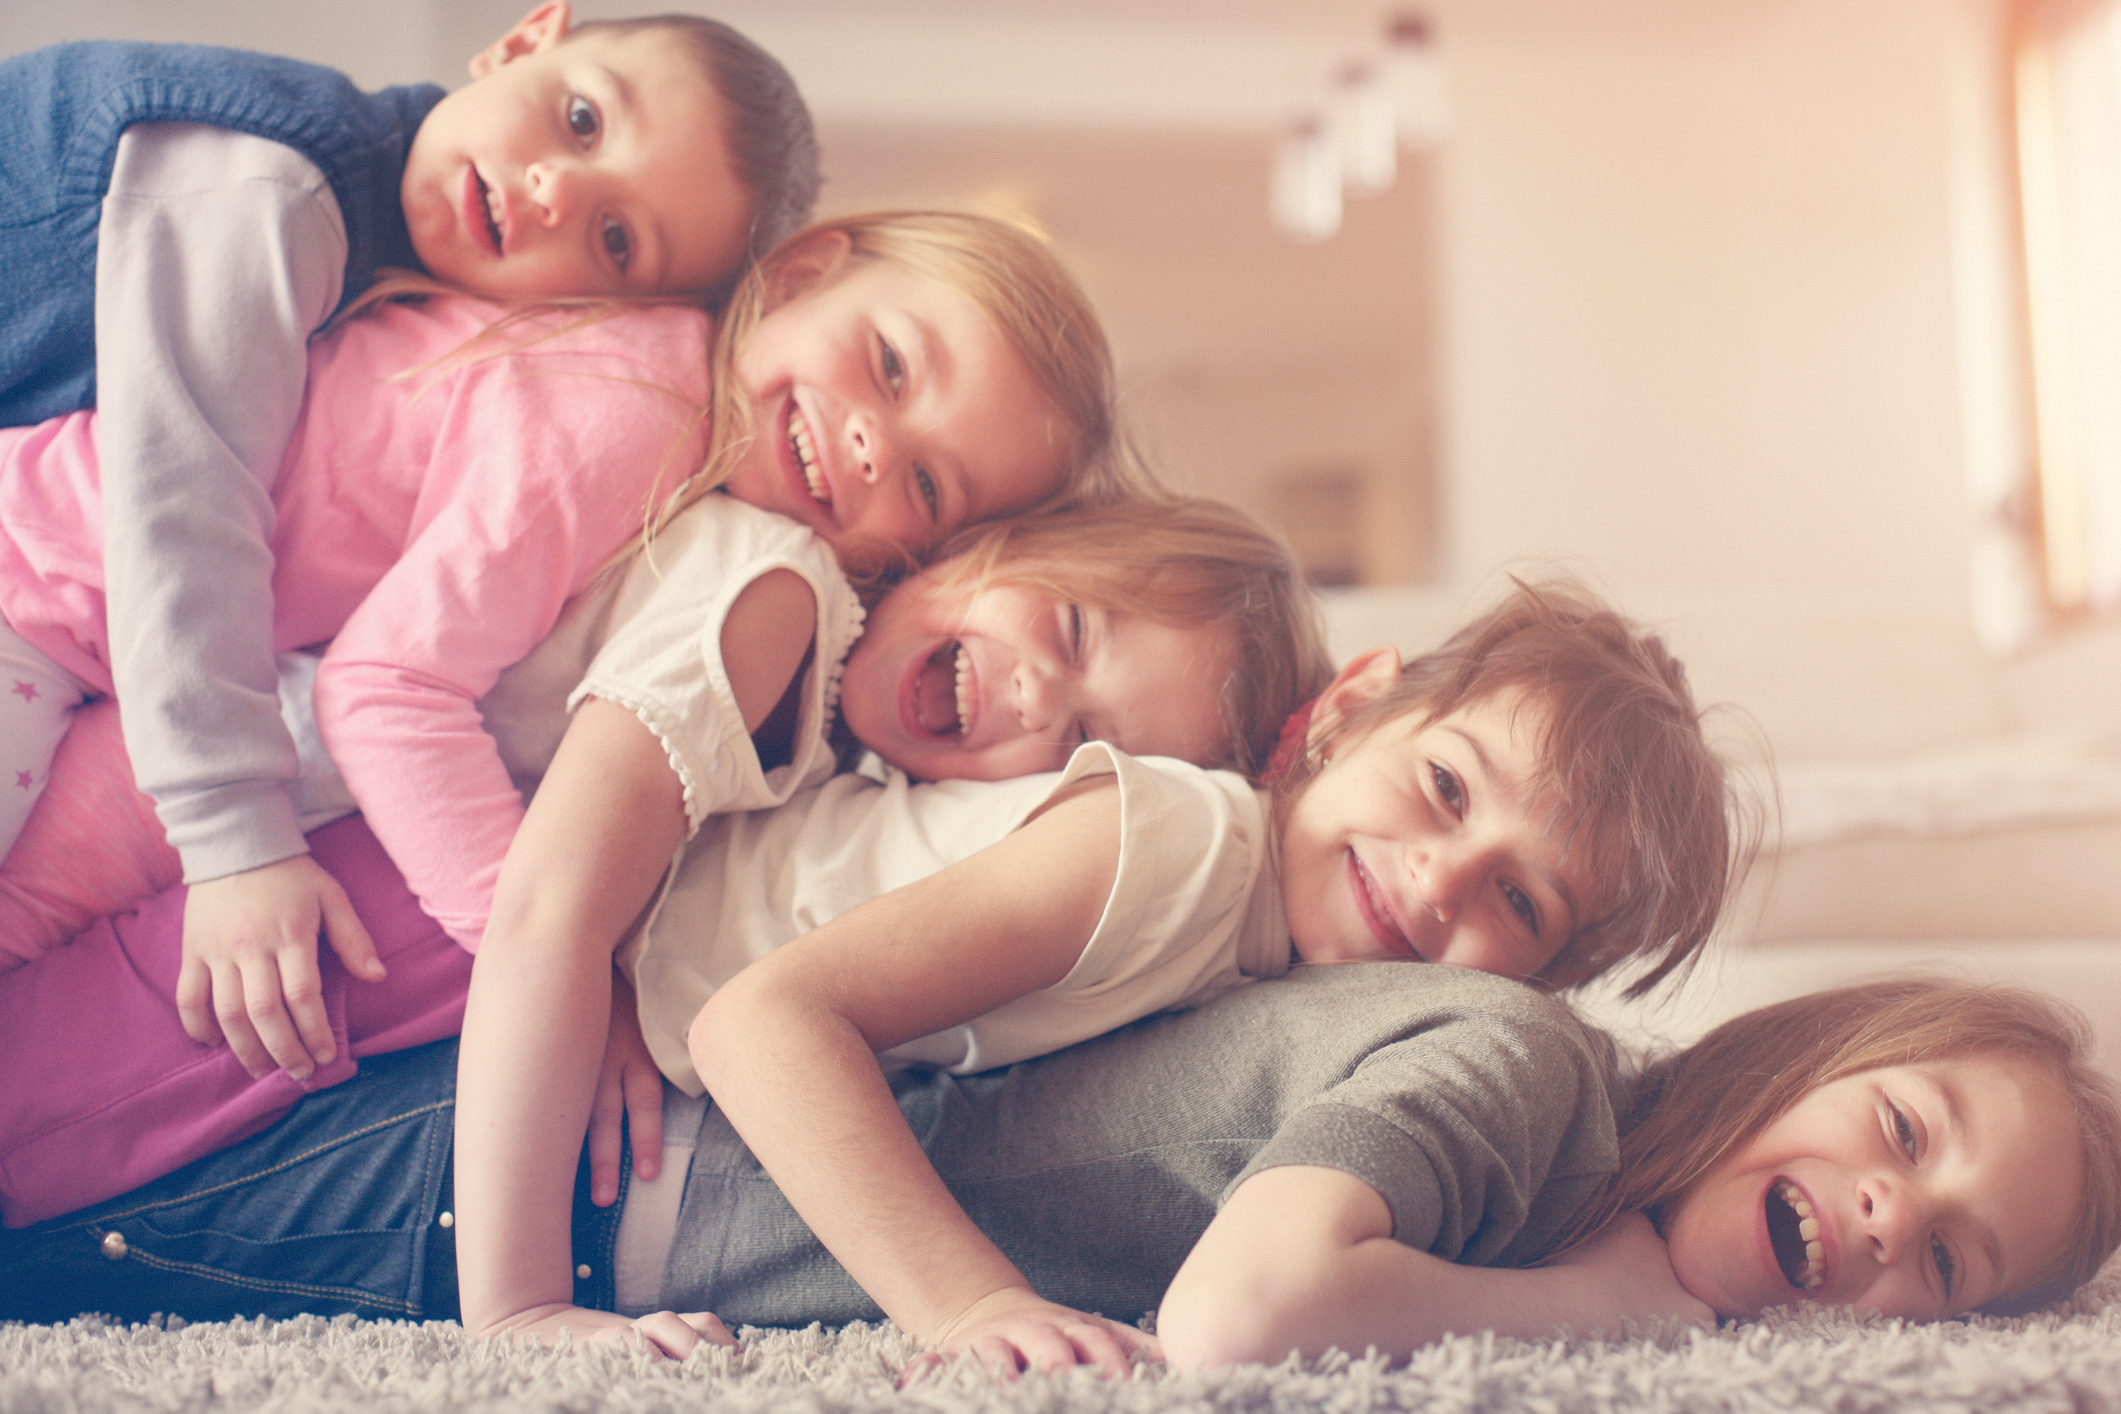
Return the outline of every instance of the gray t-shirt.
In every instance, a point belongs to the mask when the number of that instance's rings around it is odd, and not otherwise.
[[[1237,1181],[1262,1168],[1298,1163],[1342,1169],[1370,1183],[1391,1206],[1397,1239],[1455,1262],[1505,1267],[1534,1261],[1616,1169],[1615,1112],[1624,1100],[1612,1044],[1556,1001],[1517,983],[1454,967],[1384,962],[1296,968],[1283,979],[1245,986],[1196,1011],[1156,1017],[1033,1062],[962,1078],[920,1069],[893,1077],[903,1114],[965,1209],[1048,1299],[1130,1321],[1156,1308],[1177,1268]],[[794,1325],[882,1319],[879,1310],[813,1237],[717,1111],[709,1110],[699,1136],[662,1288],[664,1308],[714,1311],[731,1324]]]

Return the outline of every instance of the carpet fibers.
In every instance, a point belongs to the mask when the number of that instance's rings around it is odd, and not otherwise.
[[[1166,1414],[1411,1411],[1836,1411],[1945,1411],[1949,1414],[2121,1414],[2121,1262],[2069,1303],[2029,1317],[1913,1325],[1800,1307],[1714,1333],[1680,1332],[1623,1341],[1446,1340],[1403,1366],[1344,1356],[1192,1375],[1147,1365],[1117,1384],[1076,1372],[1003,1384],[966,1365],[902,1393],[895,1375],[916,1347],[892,1326],[744,1331],[739,1349],[703,1349],[681,1364],[598,1346],[583,1351],[527,1349],[466,1341],[457,1325],[316,1319],[121,1326],[90,1317],[59,1326],[0,1325],[0,1410],[10,1414],[263,1414],[267,1411],[551,1411],[555,1414],[659,1414],[663,1411],[818,1414],[858,1411]]]

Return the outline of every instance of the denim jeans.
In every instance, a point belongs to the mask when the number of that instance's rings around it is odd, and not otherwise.
[[[458,1313],[452,1208],[452,1150],[457,1044],[451,1040],[364,1060],[356,1077],[306,1098],[270,1129],[119,1198],[17,1231],[0,1231],[0,1318],[56,1322],[90,1310],[134,1321],[162,1311],[198,1321],[260,1315],[351,1314],[373,1318],[454,1319]],[[577,1183],[575,1253],[592,1275],[576,1283],[578,1305],[611,1306],[611,1256],[621,1204],[602,1210],[588,1204],[586,1161]]]
[[[1465,969],[1385,962],[1306,968],[1004,1070],[960,1078],[916,1068],[892,1077],[901,1113],[965,1211],[1048,1298],[1126,1320],[1152,1310],[1227,1189],[1253,1166],[1323,1163],[1368,1181],[1394,1213],[1396,1237],[1451,1261],[1513,1267],[1538,1258],[1603,1187],[1616,1164],[1613,1112],[1624,1099],[1605,1038],[1588,1036],[1562,1005],[1516,984]],[[0,1236],[0,1317],[47,1320],[95,1309],[131,1319],[162,1310],[197,1319],[303,1312],[432,1319],[456,1316],[450,1163],[456,1056],[454,1041],[364,1060],[355,1078],[305,1098],[273,1128],[117,1200]],[[673,1310],[713,1310],[732,1324],[788,1325],[876,1318],[876,1306],[821,1245],[719,1113],[710,1110],[700,1130],[659,1295]],[[618,1211],[588,1204],[586,1163],[578,1170],[573,1245],[577,1305],[612,1308]]]

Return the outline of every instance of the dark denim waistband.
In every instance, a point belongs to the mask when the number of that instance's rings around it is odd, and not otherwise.
[[[362,1061],[358,1076],[308,1097],[271,1128],[117,1199],[0,1237],[0,1318],[50,1322],[93,1311],[132,1321],[165,1312],[196,1320],[309,1314],[411,1319],[455,1319],[458,1311],[454,1233],[452,1152],[457,1045],[454,1040]],[[589,1204],[587,1157],[578,1169],[573,1227],[576,1304],[610,1310],[615,1300],[614,1254],[624,1198],[606,1209]]]

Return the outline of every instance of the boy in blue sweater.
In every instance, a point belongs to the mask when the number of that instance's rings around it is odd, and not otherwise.
[[[111,658],[131,757],[192,883],[184,948],[233,981],[227,1001],[288,1021],[313,1052],[332,1043],[312,987],[283,968],[324,934],[357,977],[381,975],[371,945],[335,883],[309,860],[288,786],[297,752],[280,720],[273,651],[269,492],[302,402],[308,338],[392,265],[472,293],[509,301],[574,296],[719,298],[749,261],[803,221],[818,187],[815,143],[802,99],[780,64],[723,24],[683,15],[572,26],[566,0],[547,0],[470,63],[472,83],[450,95],[430,84],[361,93],[341,73],[288,59],[200,46],[100,42],[65,44],[0,61],[0,426],[26,425],[92,406],[98,408]],[[0,676],[11,716],[0,736],[0,856],[37,797],[72,710],[95,691],[0,623]]]

